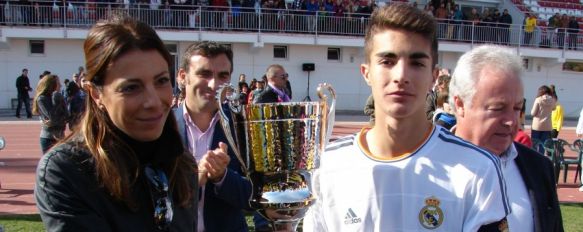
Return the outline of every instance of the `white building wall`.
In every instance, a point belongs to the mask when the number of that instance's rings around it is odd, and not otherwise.
[[[28,40],[22,39],[12,39],[10,42],[10,48],[0,50],[0,108],[10,108],[10,102],[12,98],[16,98],[17,94],[15,84],[16,78],[20,75],[23,68],[29,69],[29,78],[33,91],[30,93],[31,99],[34,95],[34,90],[39,80],[39,76],[44,70],[48,70],[57,75],[63,80],[71,77],[73,73],[77,71],[78,67],[84,65],[84,60],[82,46],[83,40],[45,40],[45,55],[30,55],[29,50]]]
[[[582,92],[583,74],[575,72],[565,71],[562,70],[562,63],[558,63],[556,59],[531,59],[529,68],[523,73],[523,81],[525,88],[525,97],[527,100],[527,115],[529,115],[539,87],[543,85],[555,84],[559,101],[563,108],[565,117],[577,118],[583,106],[583,94]]]
[[[543,85],[555,84],[559,101],[563,108],[565,117],[577,118],[583,105],[583,96],[582,92],[583,74],[575,72],[565,71],[562,70],[562,64],[557,59],[541,58],[528,58],[529,62],[529,66],[524,71],[522,77],[524,88],[524,96],[526,99],[526,115],[530,115],[530,112],[539,87]],[[452,52],[440,52],[440,66],[444,68],[449,68],[453,72],[456,66],[457,60],[461,57],[462,53]]]
[[[231,83],[236,84],[240,73],[246,74],[249,82],[252,78],[260,79],[269,65],[274,64],[280,64],[284,66],[289,74],[293,92],[293,101],[302,101],[306,95],[308,73],[302,70],[302,63],[316,63],[316,70],[310,73],[310,96],[312,100],[317,100],[316,88],[318,83],[328,82],[332,84],[338,96],[337,106],[339,110],[361,110],[370,91],[359,72],[359,66],[363,59],[362,49],[351,47],[341,47],[341,53],[342,57],[341,61],[327,61],[327,46],[277,44],[288,46],[288,59],[273,59],[273,44],[266,44],[262,47],[257,48],[249,43],[232,43],[234,54],[234,69]],[[80,65],[84,65],[82,46],[83,40],[45,40],[45,56],[35,56],[29,55],[28,39],[10,39],[10,49],[0,50],[0,73],[4,74],[0,81],[0,108],[10,108],[10,99],[16,98],[15,79],[20,75],[22,68],[28,68],[31,85],[34,89],[38,82],[38,76],[45,70],[49,70],[53,73],[59,75],[61,79],[70,78]],[[178,44],[178,58],[192,42],[168,42]]]
[[[327,61],[327,46],[321,45],[276,44],[288,46],[288,59],[273,59],[273,43],[263,43],[261,47],[254,47],[254,43],[240,42],[231,44],[234,51],[234,69],[231,83],[236,84],[239,73],[246,74],[249,82],[252,78],[260,79],[268,65],[277,63],[283,65],[290,76],[293,92],[293,101],[301,101],[306,96],[307,80],[307,72],[302,71],[302,63],[315,63],[315,71],[310,73],[310,89],[309,94],[312,100],[317,100],[316,89],[318,83],[327,82],[333,85],[338,96],[338,110],[361,110],[371,91],[360,74],[359,67],[364,58],[362,46],[347,46],[341,47],[341,61]],[[38,81],[38,75],[45,70],[49,70],[62,78],[70,78],[80,65],[84,64],[82,47],[83,39],[45,39],[45,56],[34,56],[29,54],[28,40],[23,38],[14,38],[9,41],[9,49],[0,49],[0,108],[10,108],[10,99],[16,98],[15,80],[24,67],[28,68],[32,87],[35,88]],[[580,110],[583,105],[581,90],[583,74],[562,71],[562,64],[557,59],[545,58],[530,58],[530,68],[524,72],[523,77],[527,102],[527,116],[529,113],[537,90],[540,85],[556,84],[559,99],[564,108],[565,117],[578,117]],[[457,60],[463,52],[441,51],[439,55],[439,64],[454,71]],[[178,58],[191,42],[184,42],[168,41],[178,45]]]

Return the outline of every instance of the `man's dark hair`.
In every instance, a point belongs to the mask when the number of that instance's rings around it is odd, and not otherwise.
[[[230,62],[231,66],[230,68],[230,72],[234,71],[233,70],[233,53],[230,47],[226,45],[220,44],[216,42],[210,41],[199,41],[201,42],[196,42],[188,47],[185,51],[182,57],[181,61],[180,68],[187,72],[189,71],[190,61],[191,57],[195,55],[199,55],[210,58],[213,58],[221,54],[225,54]]]
[[[396,3],[378,9],[374,11],[369,22],[365,36],[365,62],[370,64],[370,58],[373,47],[373,38],[376,34],[388,29],[397,30],[401,30],[418,34],[427,39],[431,45],[432,67],[434,67],[437,62],[438,44],[436,34],[436,29],[437,25],[434,17],[426,13],[419,9],[404,3]]]

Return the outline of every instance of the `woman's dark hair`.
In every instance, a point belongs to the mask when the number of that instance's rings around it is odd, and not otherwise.
[[[552,96],[552,94],[551,90],[548,86],[544,85],[538,88],[537,98],[538,97],[545,95],[549,95]]]
[[[551,96],[556,100],[558,100],[558,97],[556,91],[555,85],[549,85],[549,87],[551,91]]]
[[[33,102],[32,109],[32,113],[36,115],[40,113],[39,111],[37,99],[41,96],[44,96],[50,98],[54,92],[59,90],[57,88],[59,84],[59,77],[56,75],[49,75],[51,74],[43,76],[43,77],[39,82],[37,86]]]
[[[88,96],[86,100],[86,110],[78,127],[67,139],[71,139],[79,137],[83,138],[83,142],[93,157],[98,183],[106,189],[114,199],[124,202],[131,209],[135,210],[138,206],[131,189],[140,174],[140,165],[137,156],[116,132],[117,128],[113,123],[105,110],[101,110],[92,97]],[[84,44],[86,74],[85,78],[90,84],[91,91],[101,91],[110,65],[123,55],[133,51],[157,51],[166,61],[169,67],[171,63],[170,55],[166,49],[164,44],[153,29],[144,23],[125,16],[116,15],[110,19],[98,22],[90,30]],[[192,177],[197,170],[192,155],[184,153],[169,161],[160,165],[169,178],[169,189],[178,205],[186,206],[193,200]],[[179,138],[176,122],[171,112],[165,122],[163,135],[169,132]],[[179,139],[173,146],[183,146]]]

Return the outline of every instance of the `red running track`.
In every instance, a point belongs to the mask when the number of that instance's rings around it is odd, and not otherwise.
[[[0,181],[1,185],[0,194],[0,215],[13,214],[24,214],[37,213],[37,211],[33,197],[33,190],[35,178],[35,171],[37,163],[41,155],[39,141],[40,125],[38,121],[30,120],[22,120],[20,121],[0,121],[0,136],[3,136],[7,142],[6,148],[0,152]],[[583,202],[583,192],[578,192],[579,180],[573,183],[575,170],[571,169],[568,176],[567,183],[562,183],[562,172],[558,189],[559,198],[561,202]],[[333,138],[357,132],[367,123],[360,122],[345,122],[336,122],[333,133]],[[559,137],[571,142],[575,139],[574,128],[564,128]],[[568,155],[574,156],[574,152]]]

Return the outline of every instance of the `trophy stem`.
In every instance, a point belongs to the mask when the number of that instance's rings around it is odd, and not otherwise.
[[[300,220],[297,220],[293,221],[284,222],[278,221],[273,221],[271,222],[272,228],[274,232],[293,232],[297,231],[297,228],[299,224]]]

